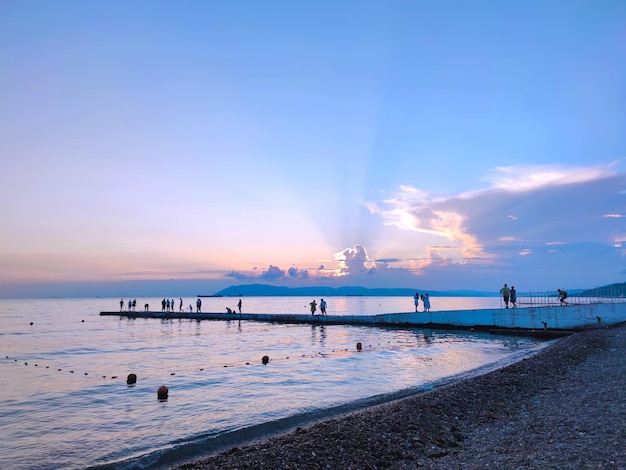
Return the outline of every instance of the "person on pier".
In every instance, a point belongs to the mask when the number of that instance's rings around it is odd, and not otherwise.
[[[499,292],[502,294],[505,305],[505,308],[509,308],[510,290],[507,285],[506,282]]]

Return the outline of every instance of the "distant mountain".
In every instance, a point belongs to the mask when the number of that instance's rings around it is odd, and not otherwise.
[[[228,287],[214,294],[216,296],[234,297],[243,296],[312,296],[310,297],[324,296],[328,297],[335,296],[399,296],[412,297],[416,291],[423,293],[428,292],[431,297],[440,296],[498,296],[498,293],[488,292],[480,292],[467,290],[459,291],[427,291],[422,289],[404,288],[369,288],[354,286],[345,286],[336,288],[325,286],[300,287],[294,288],[262,284],[248,284]]]

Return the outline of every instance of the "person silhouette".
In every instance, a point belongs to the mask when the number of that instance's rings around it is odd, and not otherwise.
[[[501,288],[499,292],[502,294],[503,298],[506,308],[510,308],[509,307],[510,289],[508,287],[506,283],[505,283],[503,287]]]

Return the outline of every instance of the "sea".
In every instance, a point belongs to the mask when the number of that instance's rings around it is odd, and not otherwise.
[[[526,337],[493,335],[481,332],[398,327],[334,325],[278,324],[239,320],[140,319],[98,315],[102,311],[119,311],[120,298],[58,298],[50,299],[0,299],[0,359],[2,402],[0,409],[0,469],[165,469],[260,438],[380,403],[423,392],[511,364],[544,348],[549,342]],[[327,297],[329,315],[368,315],[414,311],[412,297]],[[310,297],[242,297],[243,313],[309,313]],[[432,310],[500,308],[499,297],[431,297]],[[204,312],[226,312],[226,307],[235,308],[239,298],[202,298]],[[147,303],[159,311],[162,298],[136,298],[138,311]],[[162,385],[168,388],[168,399],[159,399],[157,392]],[[183,298],[184,306],[195,305],[196,298]],[[128,383],[129,374],[136,374],[136,383]],[[173,299],[178,311],[179,298]]]

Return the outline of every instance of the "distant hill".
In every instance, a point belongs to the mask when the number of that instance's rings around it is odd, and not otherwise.
[[[617,283],[609,285],[598,287],[591,289],[587,289],[581,291],[577,294],[581,296],[596,297],[622,297],[626,296],[626,283]]]
[[[324,296],[328,297],[335,296],[399,296],[412,297],[416,291],[423,293],[428,292],[431,297],[442,296],[497,296],[500,294],[489,292],[481,292],[465,290],[463,291],[427,291],[422,289],[404,288],[369,288],[354,286],[345,286],[336,288],[325,286],[300,287],[294,288],[261,284],[248,284],[246,285],[231,286],[216,293],[213,295],[227,297],[250,296],[312,296],[310,297]]]

